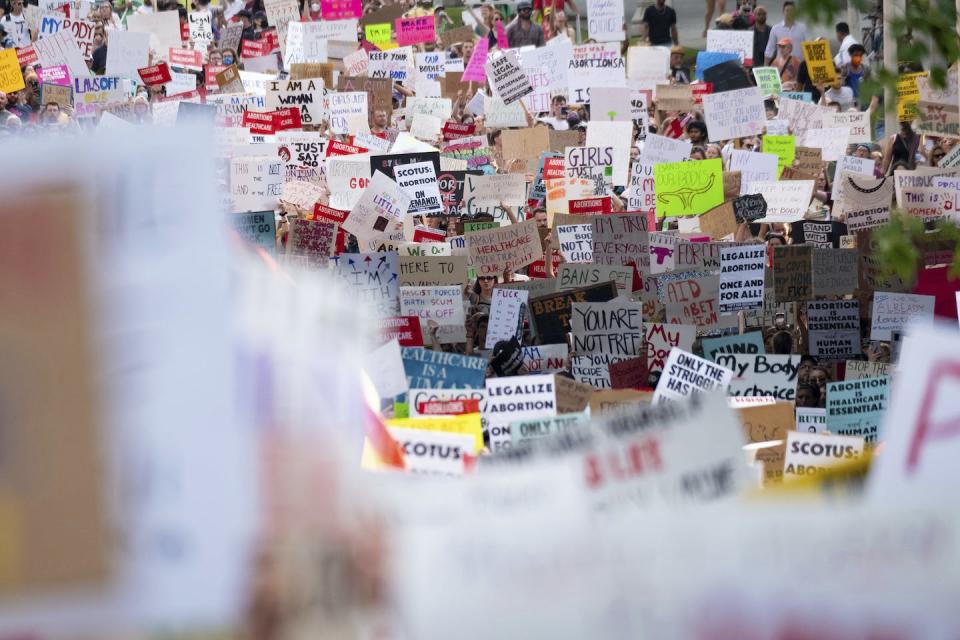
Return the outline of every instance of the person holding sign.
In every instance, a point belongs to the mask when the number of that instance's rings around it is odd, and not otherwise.
[[[800,63],[799,59],[793,55],[793,46],[790,38],[784,37],[777,42],[777,56],[772,62],[771,66],[777,68],[781,81],[782,86],[785,88],[794,86],[797,80]]]

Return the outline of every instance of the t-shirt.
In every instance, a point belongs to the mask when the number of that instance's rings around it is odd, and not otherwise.
[[[13,41],[17,48],[29,46],[31,41],[25,17],[22,13],[20,15],[6,14],[2,20],[2,24],[8,35]]]
[[[846,111],[854,105],[855,101],[855,97],[852,89],[848,86],[842,86],[838,89],[830,88],[825,91],[826,100],[830,102],[837,102],[840,106],[841,110]]]
[[[668,6],[664,7],[663,11],[659,11],[655,6],[648,6],[643,15],[643,20],[648,26],[649,38],[651,45],[668,45],[672,43],[671,31],[671,27],[677,23],[677,19],[675,10]]]

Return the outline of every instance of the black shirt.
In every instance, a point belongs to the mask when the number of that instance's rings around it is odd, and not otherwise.
[[[759,31],[754,28],[753,51],[753,66],[758,67],[763,66],[765,62],[765,52],[771,32],[771,28],[768,24],[765,31]]]
[[[651,45],[668,45],[672,44],[671,27],[677,23],[676,13],[674,9],[668,6],[664,7],[663,11],[659,11],[655,5],[647,7],[643,16],[643,22],[647,23],[648,27],[649,40]]]

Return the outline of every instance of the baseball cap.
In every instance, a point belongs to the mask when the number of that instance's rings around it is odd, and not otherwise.
[[[792,45],[792,41],[788,38],[784,37],[785,38],[782,38],[777,41],[777,45]]]
[[[519,11],[525,9],[532,9],[532,3],[528,0],[521,0],[517,4],[517,10]]]

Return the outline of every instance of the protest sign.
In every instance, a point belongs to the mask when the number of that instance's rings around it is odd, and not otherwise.
[[[566,343],[566,335],[570,330],[570,320],[573,302],[604,302],[614,299],[617,295],[617,290],[615,284],[611,282],[547,295],[531,297],[529,309],[532,323],[541,344]]]
[[[369,131],[368,118],[369,109],[367,102],[368,94],[364,92],[335,92],[328,95],[330,108],[329,119],[331,130],[334,134],[345,134]]]
[[[776,67],[753,67],[752,72],[761,94],[766,97],[772,97],[781,95],[782,88],[779,71]]]
[[[858,380],[863,378],[887,376],[890,376],[892,372],[892,364],[885,362],[881,362],[862,360],[847,360],[845,364],[845,380]]]
[[[814,247],[812,257],[812,279],[813,295],[818,297],[841,296],[854,293],[859,281],[858,267],[859,263],[859,255],[857,249],[838,249]]]
[[[762,332],[752,331],[741,334],[711,338],[707,337],[702,339],[702,344],[704,357],[716,363],[719,355],[727,354],[746,355],[761,354],[765,353],[765,347]]]
[[[393,425],[402,421],[396,419],[388,421],[387,431],[399,447],[404,453],[404,467],[408,472],[441,476],[463,476],[467,470],[466,457],[477,453],[475,439],[469,434],[419,428],[413,424],[411,429]],[[375,470],[387,467],[373,448],[370,441],[365,439],[361,461],[361,468]],[[419,421],[411,420],[406,422],[414,423]]]
[[[650,165],[662,163],[670,163],[681,162],[689,159],[692,147],[692,143],[686,140],[677,140],[663,136],[652,134],[647,136],[641,156],[640,163]]]
[[[630,46],[627,52],[627,75],[629,86],[636,89],[654,90],[665,82],[670,72],[670,51],[668,47],[654,46]]]
[[[289,221],[289,238],[287,242],[287,257],[297,258],[297,263],[311,269],[326,268],[329,261],[329,257],[333,254],[337,229],[336,223],[317,220],[295,218]]]
[[[478,206],[487,206],[498,205],[502,202],[515,205],[525,202],[526,198],[526,185],[523,174],[472,175],[468,173],[464,180],[464,201],[469,209]]]
[[[66,65],[69,71],[70,77],[74,79],[88,77],[90,73],[82,54],[71,34],[65,31],[61,31],[51,36],[35,41],[32,45],[40,64],[44,68]],[[11,53],[4,53],[0,61],[0,83],[17,84],[17,74],[13,73],[13,64],[16,64],[16,69],[19,74],[19,65],[15,51],[10,58]],[[145,67],[148,63],[144,60],[143,64],[135,65],[130,68],[131,73],[135,73],[135,69]],[[108,66],[107,75],[112,75]],[[149,40],[149,34],[140,34],[146,36]]]
[[[409,207],[410,199],[397,185],[394,181],[381,172],[375,172],[370,181],[343,224],[345,230],[361,238],[370,238],[388,233],[392,230],[399,228]]]
[[[468,26],[463,26],[445,30],[438,34],[439,42],[445,50],[457,43],[464,42],[472,42],[475,37],[473,29]]]
[[[552,376],[531,375],[533,376],[516,376],[501,378],[491,378],[486,380],[486,402],[482,412],[488,423],[491,450],[496,451],[511,444],[510,423],[517,419],[549,417],[557,414],[557,394]]]
[[[283,163],[278,158],[249,156],[247,157],[232,157],[230,163],[230,186],[233,212],[272,210],[276,206],[282,191],[283,177]]]
[[[470,58],[465,68],[460,82],[471,82],[486,83],[485,65],[487,60],[490,45],[488,38],[480,38],[476,43]]]
[[[733,372],[678,348],[672,348],[664,367],[663,372],[653,397],[653,404],[674,400],[681,400],[694,394],[714,390],[726,390],[730,383]]]
[[[429,15],[407,18],[397,18],[395,22],[395,30],[397,43],[402,46],[434,42],[436,38],[435,16],[431,14]]]
[[[589,91],[593,86],[621,87],[626,85],[626,66],[623,58],[620,54],[620,42],[599,42],[573,45],[572,55],[568,60],[568,82],[570,102],[589,103]]]
[[[524,290],[498,287],[494,289],[484,349],[492,349],[499,341],[508,341],[512,338],[522,338],[522,324],[526,316],[526,308],[529,297],[529,292]]]
[[[824,40],[806,41],[802,42],[803,57],[806,62],[811,82],[816,85],[832,85],[837,79],[836,69],[832,58],[829,42]]]
[[[193,11],[188,13],[188,21],[190,38],[198,51],[206,51],[214,39],[212,24],[212,13],[207,9],[206,11]]]
[[[800,301],[812,299],[812,247],[807,245],[796,245],[792,246],[773,246],[773,267],[775,299],[778,303],[790,301]]]
[[[591,121],[587,123],[586,148],[611,148],[612,154],[612,165],[611,181],[614,186],[627,186],[628,180],[630,157],[630,149],[632,142],[633,123],[629,121],[606,122],[602,121]]]
[[[763,467],[764,486],[782,480],[787,433],[793,431],[794,423],[793,405],[789,402],[771,402],[759,405],[751,403],[747,406],[738,406],[737,410],[747,441],[756,448],[755,462]],[[756,397],[738,396],[737,401],[756,400]]]
[[[904,331],[910,322],[932,323],[935,300],[934,296],[876,291],[874,295],[872,314],[871,340],[890,340],[894,331]]]
[[[893,198],[894,181],[888,177],[877,179],[873,178],[847,175],[843,176],[845,196],[840,204],[840,214],[845,214],[848,231],[852,233],[881,226],[889,220],[891,203]]]
[[[853,144],[865,143],[869,145],[872,141],[872,137],[870,125],[870,113],[867,111],[842,111],[840,112],[827,113],[823,115],[823,126],[829,128],[845,128],[849,129],[848,143]]]
[[[737,228],[737,222],[735,218],[735,210],[732,202],[724,202],[724,203],[699,216],[698,220],[700,230],[714,240],[720,240],[735,233]]]
[[[419,317],[422,335],[431,335],[430,326],[434,323],[439,326],[436,335],[441,344],[459,343],[466,341],[462,285],[455,286],[399,287],[400,315]]]
[[[625,39],[624,26],[624,7],[622,3],[610,0],[588,0],[587,7],[587,30],[590,39],[598,42],[621,41]]]
[[[153,86],[162,85],[171,81],[171,74],[167,63],[163,62],[156,65],[140,69],[138,69],[138,74],[143,81],[148,86]]]
[[[691,325],[653,323],[647,322],[645,326],[645,350],[647,366],[650,372],[658,372],[662,371],[671,350],[676,347],[685,351],[691,351],[696,337],[697,327]]]
[[[812,477],[832,467],[858,460],[864,453],[864,438],[794,431],[786,433],[787,447],[784,464],[784,478]]]
[[[382,253],[363,253],[353,254],[343,253],[333,259],[335,265],[334,274],[344,282],[359,299],[371,303],[377,310],[379,316],[399,316],[399,294],[397,260],[397,254],[392,251]]]
[[[511,422],[510,429],[513,444],[515,445],[533,440],[547,438],[565,433],[569,430],[575,430],[589,426],[590,419],[583,413],[572,413],[566,415],[544,418],[530,418]]]
[[[736,138],[752,136],[762,133],[765,125],[766,117],[763,101],[763,96],[757,87],[748,88],[704,95],[703,100],[704,115],[711,142],[724,141]]]
[[[639,268],[649,268],[649,249],[646,218],[638,214],[612,214],[601,216],[594,216],[591,221],[591,235],[593,259],[595,264],[624,265],[632,262]]]
[[[795,158],[795,136],[791,135],[768,135],[763,136],[762,147],[764,153],[775,154],[778,158],[778,167],[780,171],[785,167],[792,166]],[[819,149],[817,152],[819,158]]]
[[[136,74],[137,69],[149,66],[149,46],[150,34],[115,30],[110,33],[110,43],[107,49],[106,66],[106,75],[113,76],[121,76],[127,78],[139,77]],[[78,74],[71,67],[71,75],[75,78],[87,74]]]
[[[71,107],[73,103],[72,94],[72,89],[68,86],[64,86],[45,83],[41,85],[41,100],[44,105],[53,103],[58,105],[62,108],[67,108]]]
[[[779,401],[794,401],[801,355],[777,355],[757,354],[753,355],[733,354],[717,354],[714,359],[715,364],[731,370],[733,374],[728,390],[728,395],[736,397],[740,396],[751,397],[772,397]]]
[[[815,247],[826,248],[840,248],[840,238],[847,234],[847,225],[833,220],[824,221],[814,220],[802,220],[791,223],[791,237],[794,244],[810,244]]]
[[[753,222],[766,216],[767,212],[767,203],[762,193],[743,195],[732,202],[733,211],[735,222],[738,224],[745,222]]]
[[[401,347],[410,347],[423,346],[423,338],[420,326],[419,319],[413,316],[381,317],[379,328],[380,328],[380,341],[387,342],[396,339]]]
[[[712,87],[711,93],[722,93],[736,90],[752,88],[752,84],[743,66],[734,58],[735,54],[704,52],[699,52],[698,57],[697,73],[702,76],[697,78]],[[702,55],[710,66],[704,68],[701,75],[699,61]],[[716,64],[711,63],[716,60],[720,61]]]
[[[287,25],[286,44],[283,54],[284,66],[288,68],[294,63],[328,63],[328,41],[325,35],[326,30],[323,22],[304,22],[292,21]]]
[[[505,270],[515,270],[543,257],[543,253],[535,220],[530,220],[502,228],[492,229],[465,234],[467,248],[472,266],[482,275],[502,275]]]
[[[720,287],[720,300],[719,309],[721,314],[727,314],[741,310],[762,308],[764,299],[764,278],[766,258],[766,247],[762,245],[742,245],[721,248]]]
[[[829,162],[838,161],[844,154],[847,148],[849,139],[849,128],[845,127],[808,128],[801,139],[801,145],[821,149],[823,160]]]
[[[752,35],[749,30],[711,29],[707,31],[707,42],[706,51],[711,52],[736,53],[740,62],[745,66],[756,64],[752,59],[754,47]]]
[[[920,98],[918,83],[919,78],[927,76],[928,72],[901,73],[896,81],[897,99],[897,117],[900,122],[908,121],[912,122],[917,116],[916,106]]]
[[[231,225],[241,238],[253,246],[262,248],[271,254],[276,254],[276,229],[274,211],[230,214]]]
[[[521,68],[515,51],[508,51],[502,55],[489,58],[485,65],[485,69],[488,80],[492,80],[494,89],[499,97],[503,100],[504,104],[509,105],[517,101],[521,98],[533,92],[533,88],[527,76]]]
[[[398,153],[392,153],[388,155],[374,155],[369,158],[369,165],[371,174],[379,172],[384,174],[391,178],[394,178],[394,167],[396,166],[428,161],[433,162],[435,171],[439,176],[440,170],[439,154],[432,151],[424,151],[422,152]]]
[[[91,21],[68,17],[58,13],[56,14],[44,14],[41,19],[39,27],[38,39],[43,39],[62,31],[71,34],[85,60],[91,60],[95,44],[96,23]]]
[[[632,267],[625,267],[613,265],[575,264],[562,263],[557,274],[557,291],[563,291],[601,283],[613,281],[617,286],[618,290],[627,294],[631,293],[634,272]]]
[[[631,121],[633,117],[633,110],[631,104],[631,96],[634,92],[628,87],[596,87],[591,90],[591,112],[597,114],[596,120],[588,121],[588,128],[591,122],[606,121]],[[643,96],[638,92],[638,96]]]
[[[802,407],[797,406],[796,409],[796,431],[804,433],[808,433],[823,434],[826,429],[826,408]]]
[[[526,126],[526,118],[520,100],[508,105],[501,99],[497,97],[483,96],[484,111],[484,115],[489,127],[522,127]]]
[[[564,344],[547,344],[543,345],[523,346],[522,353],[524,366],[529,373],[551,373],[565,369],[568,352],[568,346]]]
[[[748,185],[746,192],[762,194],[767,204],[767,215],[759,221],[770,223],[776,222],[787,223],[802,219],[808,207],[813,193],[814,185],[814,180],[798,180],[784,181],[755,181]]]
[[[723,168],[721,159],[664,163],[655,165],[654,170],[656,185],[657,217],[698,215],[707,211],[723,202]]]
[[[392,49],[388,51],[374,51],[368,52],[368,76],[373,79],[385,79],[397,82],[407,81],[408,68],[410,63],[410,51],[409,47],[399,49]]]
[[[443,256],[425,255],[419,256],[399,255],[399,283],[400,287],[409,286],[423,287],[445,285],[462,285],[467,279],[467,258],[463,256]]]
[[[656,105],[658,110],[665,111],[674,111],[687,112],[694,109],[694,101],[691,84],[658,84],[656,88]]]
[[[565,261],[569,263],[589,263],[593,261],[592,248],[592,224],[577,224],[575,225],[560,225],[556,226],[559,247]]]
[[[411,389],[484,389],[484,377],[487,370],[487,359],[415,347],[400,348],[400,354],[403,359],[403,366]]]
[[[659,297],[665,307],[666,322],[684,324],[695,324],[700,332],[704,332],[736,326],[736,316],[720,316],[719,311],[719,280],[715,272],[683,272],[660,275],[657,279]]]
[[[889,378],[885,376],[848,381],[827,383],[826,413],[827,417],[826,427],[832,434],[863,437],[868,446],[875,446],[878,442],[880,422],[887,407],[889,392]]]
[[[318,123],[325,117],[324,100],[324,82],[319,79],[306,79],[304,80],[275,80],[269,82],[265,97],[266,108],[270,111],[289,106],[299,108],[302,124],[309,125]],[[331,99],[342,94],[330,94]],[[364,123],[366,122],[364,110]]]
[[[738,171],[741,175],[741,195],[745,195],[750,184],[757,181],[776,181],[778,176],[778,156],[771,153],[759,153],[735,149],[731,151],[728,167],[729,171]]]
[[[807,326],[809,341],[809,354],[831,360],[841,360],[861,354],[860,333],[859,300],[838,300],[836,301],[810,301],[806,303]]]
[[[407,214],[412,215],[427,215],[443,213],[444,209],[433,164],[429,161],[395,166],[394,173],[398,187],[411,199]]]
[[[643,326],[640,304],[626,300],[615,300],[606,302],[573,302],[572,307],[571,325],[573,341],[572,350],[578,354],[594,354],[616,356],[635,356],[643,353]]]

